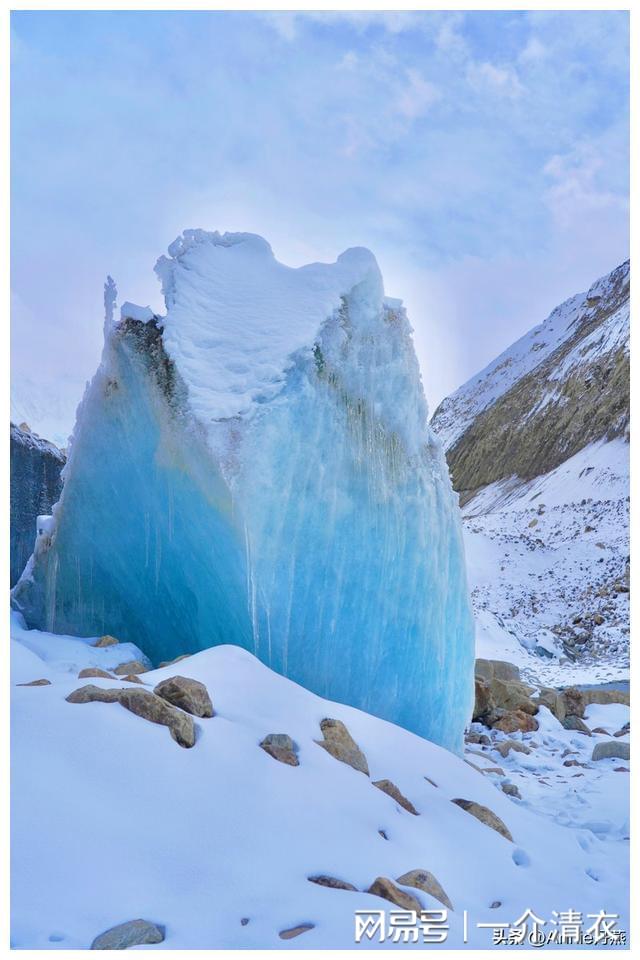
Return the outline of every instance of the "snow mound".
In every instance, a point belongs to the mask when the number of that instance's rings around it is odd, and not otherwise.
[[[228,645],[206,650],[174,666],[141,675],[148,689],[175,673],[204,682],[214,702],[215,717],[197,722],[197,740],[193,749],[181,749],[162,728],[110,703],[69,704],[64,697],[85,682],[69,676],[68,663],[86,656],[87,642],[66,637],[61,662],[53,655],[60,638],[23,632],[17,623],[12,648],[15,683],[48,676],[49,687],[12,687],[12,851],[13,857],[12,946],[16,948],[85,948],[102,931],[139,915],[165,927],[164,949],[271,948],[283,946],[278,932],[300,924],[314,925],[291,946],[322,949],[354,947],[354,911],[392,910],[390,903],[365,892],[378,875],[394,880],[413,868],[432,871],[452,901],[447,946],[463,946],[463,911],[468,911],[469,947],[491,948],[491,931],[477,923],[514,922],[527,908],[550,923],[555,910],[618,911],[628,929],[624,844],[598,838],[585,827],[563,827],[515,802],[462,759],[392,724],[315,695],[271,671],[249,653]],[[322,718],[341,719],[367,757],[371,778],[334,759],[317,745]],[[288,766],[267,755],[258,745],[268,733],[288,733],[298,747],[299,767]],[[503,820],[514,838],[513,844],[450,801],[460,798],[483,804]],[[419,811],[414,817],[371,783],[388,777]],[[358,892],[324,888],[307,880],[322,873],[353,884]],[[430,911],[443,906],[427,894],[405,887]],[[88,681],[106,688],[120,682],[97,679]]]

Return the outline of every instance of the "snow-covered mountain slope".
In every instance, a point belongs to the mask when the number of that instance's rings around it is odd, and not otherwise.
[[[55,384],[12,371],[10,398],[10,416],[13,423],[27,423],[32,431],[46,438],[60,449],[66,449],[73,427],[77,408],[86,386],[86,381],[78,377],[56,377]]]
[[[156,662],[219,643],[233,643],[251,650],[272,668],[323,695],[350,703],[458,750],[473,696],[473,632],[459,511],[442,450],[428,427],[426,403],[408,319],[400,301],[387,298],[375,258],[368,250],[349,249],[334,262],[292,269],[278,262],[265,239],[247,234],[221,234],[187,230],[156,265],[166,299],[166,317],[125,303],[119,323],[113,323],[113,285],[107,285],[104,357],[79,409],[61,496],[46,536],[39,541],[29,572],[14,589],[13,599],[30,626],[79,635],[110,633],[137,643]]]
[[[439,406],[431,422],[445,446],[455,488],[467,497],[482,486],[515,475],[526,480],[551,471],[591,442],[626,435],[629,416],[629,261],[595,283],[586,294],[575,296],[557,308],[544,323],[529,332]]]
[[[107,928],[140,917],[164,928],[163,948],[354,948],[355,911],[384,912],[387,927],[395,905],[367,891],[379,876],[394,881],[413,870],[431,871],[450,901],[446,946],[491,948],[492,930],[477,924],[513,924],[529,909],[551,930],[560,910],[582,911],[586,929],[600,911],[621,914],[616,927],[628,929],[627,777],[617,759],[590,762],[593,739],[563,729],[543,706],[537,734],[515,734],[531,752],[517,771],[508,758],[506,777],[480,773],[464,760],[392,724],[314,695],[271,671],[246,651],[228,645],[206,650],[177,664],[141,674],[145,686],[113,678],[77,679],[78,670],[93,665],[108,670],[140,653],[129,646],[92,647],[90,641],[26,631],[16,616],[12,625],[12,945],[16,948],[85,948]],[[177,674],[206,684],[216,715],[196,721],[196,743],[190,750],[180,747],[165,728],[110,702],[69,703],[65,697],[83,685],[151,691],[159,681]],[[325,717],[342,721],[367,759],[370,776],[340,761],[317,744]],[[289,734],[296,746],[298,766],[281,763],[259,747],[270,733]],[[512,834],[510,840],[454,802],[473,801],[493,812]],[[434,896],[405,882],[398,887],[417,900],[418,910],[443,911],[443,904]],[[617,704],[599,708],[597,722],[613,732],[629,713]],[[560,819],[544,795],[555,774],[562,777],[565,807]],[[373,783],[390,779],[416,809],[413,814]],[[363,939],[360,947],[425,947],[421,931],[415,944]],[[354,886],[338,890],[309,881],[320,874]],[[500,780],[519,784],[524,800],[512,800],[500,788]],[[586,766],[563,768],[564,749]],[[281,932],[302,927],[297,937],[283,941]],[[49,685],[18,686],[45,679]],[[465,910],[469,943],[464,943]]]
[[[593,285],[587,294],[574,297],[440,405],[431,422],[446,446],[454,485],[460,491],[463,508],[466,552],[475,614],[478,655],[500,656],[519,663],[527,675],[553,683],[604,680],[628,676],[629,634],[629,262]]]

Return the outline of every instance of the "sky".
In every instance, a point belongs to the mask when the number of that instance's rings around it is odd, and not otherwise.
[[[628,14],[624,12],[412,12],[406,13],[24,12],[12,13],[12,382],[17,408],[41,434],[58,439],[72,428],[75,407],[98,362],[102,343],[103,283],[112,274],[121,299],[164,309],[153,265],[185,227],[256,232],[267,238],[279,260],[294,266],[315,260],[332,261],[349,246],[367,246],[378,258],[388,295],[402,298],[409,312],[430,410],[566,298],[588,286],[628,256]]]

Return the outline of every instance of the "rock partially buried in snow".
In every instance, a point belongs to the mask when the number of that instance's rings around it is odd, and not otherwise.
[[[158,664],[158,669],[164,668],[177,663],[185,659],[189,658],[192,654],[183,654],[169,661],[163,661]]]
[[[322,747],[334,758],[369,776],[369,770],[366,758],[356,742],[352,738],[343,722],[332,718],[326,718],[321,721],[320,726],[325,740],[315,742]]]
[[[520,742],[515,740],[511,739],[499,742],[494,745],[494,749],[505,759],[510,751],[520,752],[526,754],[530,754],[531,750],[526,746]]]
[[[116,679],[112,674],[99,668],[93,667],[89,667],[81,670],[78,675],[78,679],[87,678],[95,678]]]
[[[567,715],[562,722],[562,725],[565,729],[575,731],[588,736],[591,736],[591,732],[589,728],[580,717],[573,715]]]
[[[411,802],[402,794],[397,786],[391,781],[387,779],[383,779],[378,781],[374,781],[373,785],[391,797],[402,807],[410,813],[417,816],[418,812]]]
[[[99,648],[115,645],[119,643],[118,639],[110,635],[105,635],[96,640],[93,646]]]
[[[136,715],[151,722],[167,726],[173,739],[181,746],[189,748],[195,744],[195,729],[192,718],[187,714],[170,705],[152,692],[129,688],[104,689],[91,685],[87,685],[72,692],[66,699],[68,703],[86,703],[94,701],[112,703],[117,702]]]
[[[406,910],[415,911],[419,913],[422,909],[422,905],[418,899],[402,890],[393,883],[390,879],[380,876],[373,883],[369,888],[367,892],[385,899]]]
[[[596,761],[609,758],[617,758],[625,760],[630,760],[630,746],[628,742],[617,740],[611,740],[597,743],[594,747],[591,760]]]
[[[36,680],[28,682],[24,682],[16,684],[17,686],[26,687],[37,687],[42,686],[51,685],[51,681],[45,678],[41,678]]]
[[[328,875],[317,875],[308,877],[309,881],[318,885],[334,889],[357,892],[357,888],[350,883]]]
[[[487,807],[476,802],[463,799],[453,799],[452,802],[473,816],[481,822],[494,830],[513,843],[513,838],[508,828],[500,818]]]
[[[213,705],[206,686],[199,681],[181,676],[175,676],[160,682],[154,689],[154,693],[171,704],[195,716],[203,718],[211,718],[214,714]]]
[[[129,674],[122,677],[121,676],[121,680],[134,683],[141,684],[145,683],[137,675],[133,674]]]
[[[132,661],[124,662],[113,669],[113,672],[117,675],[122,676],[130,674],[135,675],[146,672],[148,668],[140,661],[134,660]]]
[[[496,722],[492,723],[492,727],[505,733],[513,733],[518,731],[527,732],[532,732],[538,729],[538,722],[533,716],[521,710],[516,710],[504,713]]]
[[[315,925],[310,923],[302,924],[280,931],[279,935],[280,939],[286,940],[295,938],[304,933],[314,929]]]
[[[298,766],[299,762],[295,745],[291,737],[286,734],[269,734],[260,742],[260,747],[268,754],[275,759],[285,764],[293,766]]]
[[[162,928],[155,924],[142,919],[136,919],[118,925],[106,931],[95,938],[91,945],[91,950],[105,950],[124,949],[134,946],[148,944],[155,944],[164,941],[164,933]]]
[[[426,870],[414,869],[397,878],[397,883],[406,886],[414,887],[423,891],[436,899],[449,909],[454,910],[453,905],[443,888],[435,876],[431,872]]]

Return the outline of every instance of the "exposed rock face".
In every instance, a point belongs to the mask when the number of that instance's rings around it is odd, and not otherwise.
[[[188,748],[195,744],[195,728],[191,716],[172,706],[152,692],[129,688],[104,689],[91,685],[86,685],[71,693],[66,699],[68,703],[86,703],[94,701],[110,703],[117,702],[138,716],[155,723],[167,726],[174,740],[181,746]]]
[[[28,430],[24,424],[21,428],[11,423],[10,431],[10,586],[16,583],[33,551],[36,537],[36,522],[38,516],[50,514],[53,506],[59,499],[62,487],[61,472],[67,458],[57,447]]]
[[[268,734],[260,744],[261,748],[272,757],[280,762],[293,766],[298,766],[299,762],[295,745],[291,737],[286,734]],[[317,878],[314,882],[321,882]]]
[[[323,748],[336,759],[369,776],[368,764],[365,756],[351,736],[342,721],[326,718],[319,723],[324,739],[315,742]]]
[[[608,758],[619,758],[625,760],[630,760],[630,746],[628,742],[617,740],[611,740],[598,743],[593,747],[592,760],[595,761]]]
[[[164,930],[156,924],[140,919],[136,919],[118,925],[104,932],[94,939],[90,949],[101,950],[126,949],[126,948],[139,945],[161,943],[164,939]]]
[[[625,435],[629,421],[629,261],[594,285],[586,296],[581,294],[559,307],[543,325],[530,333],[439,406],[431,422],[445,442],[454,488],[465,495],[489,484],[514,475],[527,480],[551,471],[593,441]]]
[[[310,882],[333,889],[338,889],[357,892],[357,888],[352,884],[334,877],[326,875],[317,875],[307,878]]]
[[[205,685],[199,681],[181,676],[175,676],[160,682],[154,689],[154,693],[171,704],[195,716],[203,718],[211,718],[214,714],[212,701]]]
[[[500,818],[487,807],[476,802],[463,799],[454,799],[452,802],[473,816],[480,821],[499,833],[508,840],[513,842],[513,838],[508,828]]]
[[[435,876],[431,872],[424,870],[414,869],[397,878],[397,883],[406,886],[414,887],[418,889],[422,890],[439,901],[450,910],[454,909],[453,905],[443,888]]]
[[[422,905],[418,899],[402,890],[393,883],[390,879],[383,877],[378,877],[369,888],[367,892],[385,899],[391,902],[405,910],[420,912],[422,909]]]
[[[516,682],[520,681],[520,669],[515,665],[506,661],[477,658],[475,662],[475,676],[488,681],[495,679],[507,682]]]
[[[417,816],[418,812],[410,801],[405,797],[394,783],[386,778],[378,781],[374,781],[373,785],[391,797],[402,807],[410,813]]]

